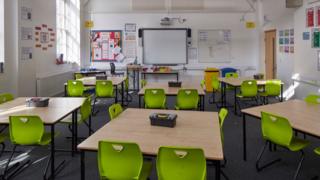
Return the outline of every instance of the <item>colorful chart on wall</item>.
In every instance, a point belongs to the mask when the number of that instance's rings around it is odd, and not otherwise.
[[[96,31],[91,31],[91,61],[101,62],[114,61],[117,55],[118,54],[116,54],[119,48],[122,48],[122,31],[120,30],[110,30],[98,31],[94,30]]]

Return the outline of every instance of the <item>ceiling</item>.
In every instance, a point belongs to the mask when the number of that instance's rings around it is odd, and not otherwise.
[[[197,12],[218,13],[225,12],[232,13],[253,11],[249,3],[255,4],[252,2],[256,0],[87,0],[87,6],[89,11],[93,13],[134,13],[145,12],[154,13],[165,12],[176,13]]]

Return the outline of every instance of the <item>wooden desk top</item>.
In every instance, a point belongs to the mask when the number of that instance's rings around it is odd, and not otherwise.
[[[261,118],[261,111],[272,113],[276,115],[282,116],[287,118],[293,127],[293,128],[312,135],[320,137],[320,105],[316,104],[309,104],[302,100],[290,100],[285,102],[280,103],[272,104],[245,109],[241,112],[258,118]]]
[[[8,102],[1,104],[0,105],[0,124],[8,124],[9,122],[9,116],[14,115],[36,115],[40,117],[46,125],[47,124],[54,124],[62,119],[81,106],[85,100],[85,98],[50,98],[48,107],[27,107],[25,102],[27,98],[25,97],[21,97]]]
[[[175,70],[170,70],[172,71],[146,71],[140,72],[143,74],[179,74],[179,71]]]
[[[120,116],[104,126],[80,144],[79,144],[77,149],[93,151],[97,151],[98,147],[98,142],[101,140],[109,140],[133,142],[137,143],[144,154],[151,155],[156,155],[160,146],[182,146],[203,148],[206,158],[210,160],[223,160],[223,152],[218,116],[216,112],[179,111],[165,110],[132,109],[129,108],[123,112]],[[175,113],[178,115],[176,127],[172,128],[153,126],[150,125],[149,115],[154,112],[161,113]]]
[[[96,84],[96,77],[83,77],[85,78],[77,79],[83,82],[84,86],[95,86]],[[120,85],[124,80],[125,82],[126,77],[115,77],[111,76],[109,77],[108,75],[107,80],[108,80],[112,81],[113,85]]]
[[[219,81],[235,87],[240,87],[243,81],[248,80],[254,80],[253,78],[247,77],[231,78],[233,77],[229,78],[225,78],[226,77],[222,78],[218,78]],[[257,84],[260,85],[265,85],[267,80],[257,80]]]
[[[154,83],[150,83],[148,82],[146,86],[145,86],[139,91],[139,95],[144,95],[145,91],[145,89],[155,88],[160,89],[164,89],[166,95],[177,95],[180,88],[181,89],[197,89],[199,95],[205,95],[205,91],[201,88],[200,84],[191,83],[183,82],[181,88],[177,87],[170,87],[168,86],[168,82],[164,83],[162,82]]]

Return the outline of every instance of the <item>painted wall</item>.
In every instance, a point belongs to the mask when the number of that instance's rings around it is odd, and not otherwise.
[[[197,60],[188,62],[187,68],[203,69],[207,67],[215,67],[219,68],[229,66],[238,68],[244,71],[249,67],[256,69],[258,68],[259,48],[258,46],[259,42],[259,35],[257,30],[249,30],[245,28],[245,23],[240,21],[242,14],[238,13],[228,13],[224,14],[218,13],[205,14],[201,13],[191,13],[187,14],[173,14],[169,16],[186,18],[188,20],[183,24],[177,23],[169,28],[182,27],[187,27],[192,29],[192,47],[198,47],[198,30],[203,29],[232,29],[232,58],[230,63],[201,63]],[[85,18],[91,18],[94,22],[94,30],[124,30],[125,23],[136,23],[138,28],[160,28],[160,19],[169,15],[165,14],[145,13],[129,13],[117,14],[96,13],[89,15]],[[86,46],[82,49],[87,52],[82,57],[82,66],[88,66],[92,65],[97,68],[109,69],[109,63],[90,63],[89,59],[89,47]],[[142,63],[142,48],[138,46],[138,61]],[[246,19],[255,21],[255,14],[247,14]],[[88,46],[89,41],[86,34],[84,40]],[[94,7],[98,5],[91,5]],[[94,12],[94,9],[90,10]]]

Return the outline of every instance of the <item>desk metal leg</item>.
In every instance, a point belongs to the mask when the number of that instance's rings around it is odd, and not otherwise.
[[[55,129],[54,125],[55,127],[54,123],[52,126],[51,124],[51,176],[53,180],[55,176],[55,144],[54,140],[55,136]]]
[[[137,87],[139,93],[140,87],[140,73],[141,72],[137,71],[137,84],[138,82]]]
[[[124,90],[125,92],[124,87],[124,80],[121,84],[121,92],[122,90],[121,94],[122,98],[121,99],[121,104],[123,107],[124,103]]]
[[[216,171],[215,174],[215,178],[216,180],[220,180],[221,172],[221,168],[220,161],[216,161],[215,165],[216,163],[215,167]]]
[[[75,116],[77,116],[73,111],[72,113],[72,140],[71,153],[72,157],[74,157],[74,153],[75,151],[74,152],[75,148],[74,150],[75,146]]]
[[[64,88],[64,96],[67,97],[67,85],[65,83]]]
[[[116,92],[115,103],[119,102],[118,101],[118,86],[116,84],[115,89]]]
[[[177,83],[179,80],[179,74],[176,74]]]
[[[234,114],[237,114],[237,97],[236,96],[237,92],[237,88],[235,85],[234,90]]]
[[[85,151],[82,150],[80,153],[80,165],[81,167],[80,166],[81,170],[81,180],[85,180]]]
[[[202,98],[201,97],[202,101],[202,111],[205,111],[205,96],[201,96]]]
[[[140,94],[138,98],[139,100],[139,108],[141,108],[141,96]]]
[[[280,101],[283,102],[283,84],[281,84],[281,94]]]
[[[74,131],[75,135],[74,140],[75,140],[74,147],[74,152],[77,152],[78,136],[78,126],[77,111],[79,110],[75,110],[74,112],[75,116],[74,118],[75,122],[74,121],[75,125]]]
[[[222,82],[220,87],[221,99],[221,107],[224,107],[224,103],[223,94],[223,84]]]
[[[245,162],[247,159],[247,154],[246,139],[246,116],[244,112],[243,115],[243,158]]]

